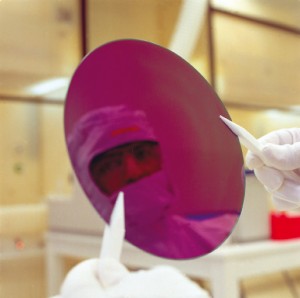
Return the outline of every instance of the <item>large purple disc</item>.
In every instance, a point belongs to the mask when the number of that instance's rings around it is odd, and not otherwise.
[[[157,171],[127,184],[119,189],[125,192],[126,240],[152,254],[162,257],[176,259],[186,259],[204,255],[212,251],[225,241],[233,229],[238,219],[242,208],[244,195],[244,173],[242,153],[238,139],[230,132],[219,118],[219,114],[230,118],[222,102],[204,78],[190,65],[183,59],[167,49],[148,42],[137,40],[118,40],[99,47],[85,57],[73,75],[67,95],[65,107],[65,133],[70,157],[75,173],[85,193],[101,217],[108,223],[113,207],[117,192],[108,195],[93,179],[90,170],[91,162],[96,155],[102,156],[111,150],[122,148],[122,154],[127,154],[126,145],[136,142],[155,141],[159,146],[161,157],[161,168]]]

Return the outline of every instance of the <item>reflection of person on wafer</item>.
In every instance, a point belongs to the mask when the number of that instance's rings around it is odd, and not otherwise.
[[[162,257],[173,258],[188,258],[205,254],[210,252],[220,245],[229,235],[237,219],[238,214],[232,213],[221,213],[212,217],[198,218],[189,218],[172,212],[175,196],[167,177],[163,169],[163,162],[159,142],[156,137],[146,118],[145,112],[139,111],[133,111],[123,106],[113,106],[95,110],[83,116],[76,125],[72,135],[68,137],[69,150],[75,170],[81,183],[85,185],[87,195],[98,212],[108,221],[119,191],[124,192],[125,200],[126,228],[126,239],[146,251]]]
[[[178,270],[170,266],[163,265],[157,266],[148,270],[142,270],[131,272],[120,262],[120,258],[124,234],[124,212],[123,195],[121,192],[117,199],[113,213],[111,217],[110,225],[105,228],[101,251],[99,259],[91,259],[81,262],[70,271],[66,277],[62,285],[60,295],[52,298],[115,298],[128,297],[135,298],[164,297],[181,298],[185,297],[194,298],[209,298],[208,293]]]

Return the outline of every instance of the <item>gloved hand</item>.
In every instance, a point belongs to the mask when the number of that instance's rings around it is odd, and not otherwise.
[[[129,272],[126,267],[119,262],[123,239],[124,239],[124,206],[123,193],[120,193],[116,202],[110,221],[110,225],[105,228],[100,256],[100,259],[91,259],[83,262],[74,267],[68,274],[61,288],[61,295],[53,298],[120,298],[124,297],[137,298],[163,298],[167,297],[178,298],[209,298],[208,294],[195,283],[190,280],[176,269],[170,266],[159,266],[149,270],[142,270],[134,272]]]
[[[165,266],[161,265],[149,270],[142,270],[133,272],[129,272],[121,263],[113,259],[90,259],[79,264],[72,269],[67,276],[61,288],[61,295],[56,298],[119,298],[123,297],[138,298],[163,298],[167,297],[178,298],[209,298],[208,293],[186,277],[178,270],[170,266]]]
[[[263,152],[264,162],[256,155],[251,152],[247,153],[245,162],[250,169],[254,169],[255,174],[257,178],[273,196],[274,204],[277,209],[286,210],[296,208],[300,206],[300,128],[290,128],[288,129],[283,129],[272,132],[259,139],[260,142],[264,145]]]

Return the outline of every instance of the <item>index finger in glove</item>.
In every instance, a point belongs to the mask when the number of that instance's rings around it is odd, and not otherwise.
[[[289,144],[293,144],[297,142],[300,142],[300,128],[289,128],[287,129],[282,129],[271,132],[267,134],[260,138],[259,137],[259,141],[263,144],[274,144],[278,145]]]
[[[296,142],[298,143],[290,144],[279,145],[271,144],[267,144],[263,149],[263,155],[270,165],[271,165],[275,168],[282,170],[292,170],[299,169],[300,167],[300,142]]]

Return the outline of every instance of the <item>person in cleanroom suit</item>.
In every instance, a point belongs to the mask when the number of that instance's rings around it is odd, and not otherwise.
[[[258,179],[272,195],[275,207],[282,210],[287,210],[300,207],[300,128],[290,128],[286,129],[280,129],[267,134],[258,140],[263,144],[263,156],[267,165],[256,155],[249,151],[246,156],[246,162],[249,168],[253,169]]]
[[[74,168],[80,182],[88,197],[97,211],[108,222],[119,191],[124,191],[126,224],[126,239],[143,250],[161,257],[172,258],[190,258],[209,253],[221,244],[229,235],[238,217],[238,213],[222,213],[209,218],[191,219],[173,212],[173,207],[176,195],[174,193],[163,168],[163,163],[159,143],[152,128],[149,124],[143,111],[133,111],[124,106],[112,106],[94,110],[82,117],[76,124],[71,134],[67,139],[69,151]]]

